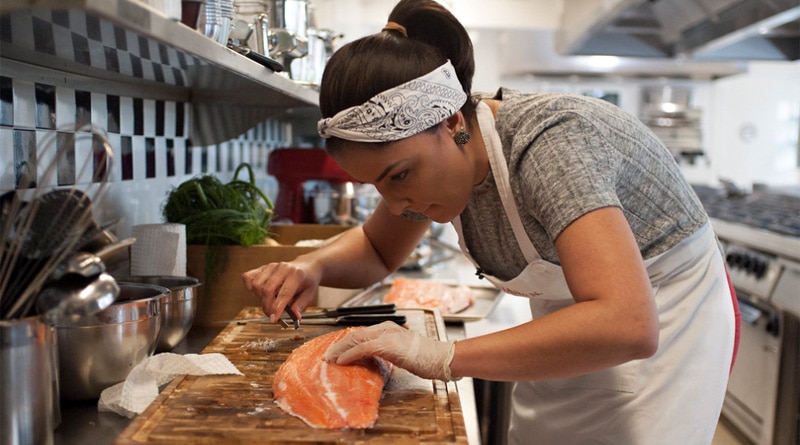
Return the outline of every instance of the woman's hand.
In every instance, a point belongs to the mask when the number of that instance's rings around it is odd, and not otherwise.
[[[242,276],[245,287],[261,300],[263,311],[273,323],[277,321],[288,305],[298,314],[312,302],[319,286],[318,274],[312,272],[312,268],[307,263],[291,262],[269,263],[258,268],[247,271]]]
[[[388,321],[377,325],[357,330],[330,347],[326,354],[326,360],[344,365],[352,363],[367,357],[380,357],[423,378],[436,379],[447,381],[454,380],[450,372],[450,364],[455,352],[455,341],[446,342],[423,336],[402,327],[393,322]]]

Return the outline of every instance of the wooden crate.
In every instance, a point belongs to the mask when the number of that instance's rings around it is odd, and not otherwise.
[[[315,429],[281,410],[274,402],[271,385],[274,374],[293,349],[307,340],[339,328],[331,326],[301,326],[300,330],[284,329],[272,324],[231,322],[202,353],[224,353],[245,376],[191,376],[179,377],[168,385],[151,405],[129,425],[115,441],[115,445],[128,445],[154,443],[228,444],[325,443],[392,444],[467,444],[466,431],[459,397],[455,384],[422,379],[395,367],[384,391],[376,424],[370,429],[337,430]],[[446,338],[444,323],[439,313],[427,310],[405,310],[400,312],[407,316],[409,329],[442,339]],[[277,348],[270,352],[254,345],[267,339],[279,341]],[[260,308],[245,308],[237,317],[246,318],[260,315]]]
[[[240,276],[245,272],[271,262],[289,261],[304,253],[312,251],[317,247],[300,247],[294,245],[300,240],[328,240],[352,227],[336,225],[296,224],[271,227],[272,236],[280,245],[228,246],[222,247],[214,276],[210,280],[206,276],[206,257],[209,247],[204,245],[187,245],[187,275],[197,278],[203,283],[197,290],[198,306],[195,324],[202,326],[212,325],[221,320],[231,320],[245,307],[260,305],[260,301],[245,288]]]

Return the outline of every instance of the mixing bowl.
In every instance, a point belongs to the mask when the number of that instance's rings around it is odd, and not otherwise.
[[[201,284],[198,279],[191,277],[167,276],[130,276],[126,277],[117,277],[117,283],[134,283],[158,285],[170,289],[171,296],[163,300],[161,308],[161,328],[155,352],[169,352],[181,341],[185,338],[194,321],[197,309],[197,295],[194,289]]]
[[[170,295],[169,289],[157,285],[130,283],[118,283],[120,292],[115,302],[105,309],[74,323],[55,326],[58,355],[59,381],[61,400],[85,400],[98,398],[103,389],[123,381],[134,367],[153,354],[157,343],[161,321],[159,313],[162,301]]]

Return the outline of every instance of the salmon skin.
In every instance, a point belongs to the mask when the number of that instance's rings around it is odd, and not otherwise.
[[[379,358],[363,360],[356,364],[344,366],[327,362],[324,358],[326,352],[329,347],[352,331],[362,327],[352,327],[325,334],[310,340],[294,350],[276,372],[273,382],[273,391],[276,404],[286,412],[300,419],[313,428],[336,429],[358,429],[372,427],[377,421],[379,405],[383,390],[391,372],[391,364]]]

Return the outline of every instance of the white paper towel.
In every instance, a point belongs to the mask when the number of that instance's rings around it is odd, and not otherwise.
[[[186,225],[174,223],[165,223],[163,224],[147,224],[132,226],[132,236],[137,239],[131,247],[131,275],[138,276],[186,276]]]
[[[113,412],[131,418],[144,411],[147,407],[158,395],[159,387],[166,384],[179,375],[244,375],[222,354],[218,353],[181,355],[172,353],[161,353],[148,358],[132,369],[125,381],[103,390],[98,401],[98,411]]]

